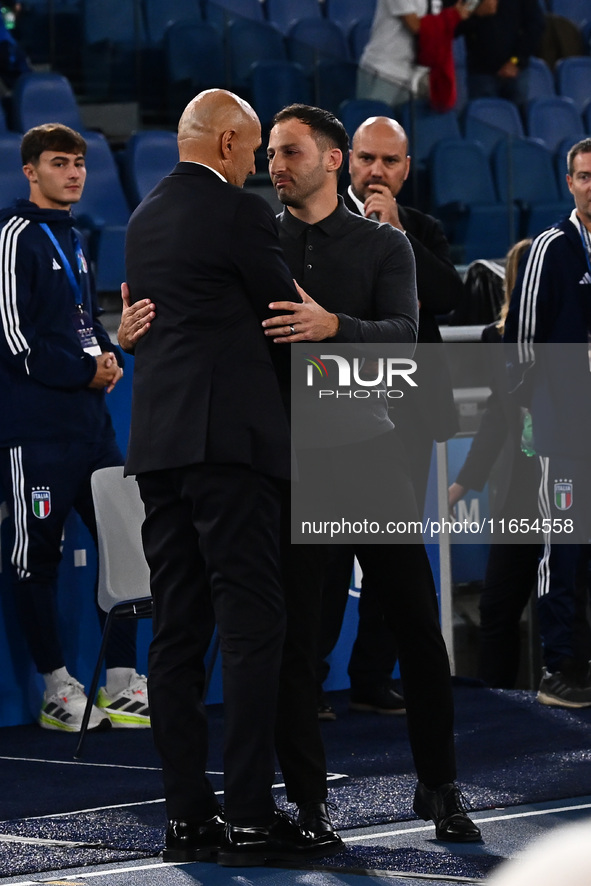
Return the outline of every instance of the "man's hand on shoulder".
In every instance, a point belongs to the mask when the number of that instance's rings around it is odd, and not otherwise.
[[[387,186],[379,184],[372,184],[368,186],[371,191],[370,195],[366,198],[364,206],[366,218],[376,217],[379,222],[386,222],[400,230],[404,230],[400,222],[396,198],[392,194]]]
[[[336,315],[328,312],[310,297],[294,280],[295,286],[302,299],[302,303],[287,302],[285,301],[269,303],[269,309],[288,313],[281,314],[263,321],[265,335],[273,338],[275,343],[290,343],[306,341],[321,341],[335,336],[339,328],[339,321]]]
[[[105,389],[106,393],[110,393],[123,375],[123,370],[118,364],[114,353],[110,352],[104,352],[96,358],[96,374],[88,386],[92,389]]]
[[[155,305],[148,299],[139,300],[137,303],[131,304],[129,288],[124,282],[121,287],[121,294],[123,305],[120,324],[117,335],[118,343],[124,351],[132,352],[137,342],[148,331],[155,316]]]

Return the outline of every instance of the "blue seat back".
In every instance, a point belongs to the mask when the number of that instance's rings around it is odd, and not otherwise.
[[[591,100],[591,57],[585,56],[575,56],[561,59],[556,63],[555,73],[558,95],[572,99],[579,113],[583,113]],[[591,2],[589,12],[591,16]]]
[[[527,138],[521,140],[497,145],[492,157],[493,170],[499,196],[502,201],[510,200],[533,204],[556,202],[560,201],[560,195],[554,169],[552,153],[538,141]]]
[[[349,61],[349,48],[344,32],[338,24],[329,20],[317,18],[306,18],[298,21],[290,28],[287,38],[288,55],[291,61],[299,63],[310,74],[316,63],[321,60],[338,61]]]
[[[137,206],[159,181],[173,169],[178,160],[178,149],[176,135],[170,131],[160,130],[146,131],[135,132],[129,139],[123,153],[122,163],[127,194],[132,206]]]
[[[287,61],[287,54],[283,35],[271,24],[250,19],[235,19],[228,27],[226,34],[226,43],[230,68],[231,87],[238,91],[249,89],[253,64],[262,61]]]
[[[385,103],[377,100],[365,99],[351,99],[342,103],[339,112],[339,118],[345,127],[350,139],[352,139],[354,134],[357,129],[368,117],[383,116],[395,118],[392,107]]]
[[[287,61],[257,62],[252,69],[251,87],[254,107],[261,121],[262,127],[267,127],[275,113],[284,107],[295,102],[307,104],[312,104],[313,93],[310,80],[304,72],[301,66],[296,63]]]
[[[556,93],[554,78],[552,73],[548,65],[543,59],[533,56],[529,60],[527,71],[527,101],[543,97],[553,97]]]
[[[18,133],[4,132],[0,134],[0,207],[5,208],[20,198],[28,198],[30,189],[28,181],[22,171],[22,163],[20,149],[21,137]]]
[[[345,33],[349,33],[352,26],[361,19],[367,19],[372,20],[375,14],[376,0],[325,0],[326,4],[326,14],[329,19],[338,23],[343,29]]]
[[[500,140],[505,140],[507,136],[514,138],[523,138],[525,134],[520,116],[515,104],[502,98],[480,98],[469,101],[465,110],[465,137],[469,140],[479,141],[490,155]]]
[[[318,0],[266,0],[267,19],[286,35],[294,23],[299,20],[305,18],[321,18],[321,9]]]
[[[362,17],[350,28],[349,35],[349,42],[350,54],[353,61],[358,62],[369,40],[372,24],[372,19],[368,17]]]
[[[205,19],[222,31],[227,26],[235,20],[244,19],[248,19],[261,22],[265,21],[262,3],[257,0],[206,0],[204,8],[205,15]]]
[[[95,227],[127,225],[130,213],[119,176],[116,163],[106,138],[102,134],[95,132],[88,132],[84,134],[88,145],[86,159],[87,175],[85,187],[81,198],[74,210],[75,217],[87,216]]]
[[[144,9],[147,38],[150,45],[157,46],[162,44],[166,30],[172,23],[184,19],[196,17],[201,19],[202,13],[199,0],[167,0],[163,2],[159,0],[144,0]]]
[[[527,105],[527,134],[532,137],[541,139],[551,151],[555,150],[560,142],[567,136],[572,136],[574,141],[585,136],[581,118],[572,99],[557,96],[553,98],[545,98],[535,99]]]
[[[51,122],[63,123],[78,131],[84,130],[84,126],[73,90],[67,78],[55,72],[34,72],[22,75],[16,82],[12,97],[13,118],[12,125],[15,130],[25,132],[32,127]]]
[[[430,162],[432,199],[435,207],[440,207],[456,203],[467,205],[480,204],[495,204],[497,199],[490,166],[483,148],[479,143],[458,139],[442,139],[432,150]]]
[[[177,21],[167,28],[164,39],[165,63],[168,84],[186,80],[194,85],[196,93],[202,89],[215,86],[221,87],[225,85],[225,77],[224,46],[221,34],[211,23],[194,18]]]

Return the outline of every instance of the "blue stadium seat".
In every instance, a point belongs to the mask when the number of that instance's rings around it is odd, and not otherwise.
[[[457,113],[453,110],[441,113],[433,111],[427,103],[419,101],[402,104],[400,111],[400,120],[409,138],[410,150],[414,164],[425,165],[433,148],[443,138],[461,139],[461,133]]]
[[[264,129],[268,128],[274,114],[286,105],[297,102],[311,105],[313,97],[311,82],[304,72],[301,66],[296,63],[287,61],[268,62],[257,62],[252,69],[252,77],[251,81],[253,104]]]
[[[236,19],[228,27],[226,34],[226,44],[229,62],[231,88],[241,94],[244,92],[250,95],[252,66],[259,61],[287,61],[287,54],[283,35],[271,24],[250,19]]]
[[[358,63],[369,39],[372,25],[372,18],[364,17],[358,20],[351,28],[349,32],[349,43],[351,58]]]
[[[222,31],[235,20],[244,19],[250,19],[255,21],[264,22],[263,4],[257,0],[205,0],[204,11],[205,9],[205,19]]]
[[[290,28],[287,37],[287,49],[290,60],[302,65],[307,74],[311,74],[316,63],[321,60],[340,61],[349,61],[349,50],[347,41],[342,29],[339,25],[329,20],[317,18],[306,18],[298,21]]]
[[[560,59],[555,66],[555,75],[558,95],[572,99],[579,113],[583,114],[591,99],[591,56],[573,56],[566,58]]]
[[[0,135],[0,207],[4,208],[12,204],[16,199],[29,197],[29,184],[22,171],[22,163],[20,151],[21,136],[17,133],[3,132]]]
[[[523,138],[525,135],[520,115],[514,103],[502,98],[478,98],[468,102],[465,111],[465,137],[469,140],[479,141],[483,146],[486,152],[490,155],[498,143],[508,137],[515,138]]]
[[[355,97],[357,67],[353,62],[320,60],[315,67],[313,79],[315,86],[315,104],[330,111],[338,116],[342,103]]]
[[[541,139],[553,153],[562,139],[572,136],[574,141],[585,136],[582,120],[572,99],[557,96],[553,98],[538,98],[528,104],[526,112],[526,122],[527,134],[531,137]]]
[[[138,14],[137,0],[85,0],[83,7],[83,34],[82,63],[85,94],[93,101],[111,100],[115,101],[136,99],[138,85],[136,47],[146,45],[147,39],[143,17]]]
[[[16,82],[12,96],[13,130],[24,132],[34,126],[50,122],[59,122],[69,126],[78,131],[84,130],[84,126],[73,90],[67,78],[55,72],[32,72],[21,76]]]
[[[196,18],[177,21],[166,30],[164,41],[165,70],[169,119],[176,123],[185,106],[192,97],[204,89],[226,86],[226,74],[223,38],[215,25]]]
[[[569,19],[579,25],[589,18],[589,0],[551,0],[551,12],[555,14],[560,15]]]
[[[556,178],[552,154],[539,141],[532,139],[523,139],[508,143],[499,143],[493,153],[492,162],[494,177],[500,199],[507,204],[515,203],[521,212],[520,237],[533,237],[556,222],[572,208],[572,197],[567,203],[561,195]]]
[[[497,198],[487,156],[479,143],[458,139],[442,139],[433,149],[429,162],[433,211],[442,221],[449,240],[466,263],[482,258],[503,258],[514,239],[517,228],[517,213],[512,214],[513,226],[509,222],[508,210]]]
[[[86,160],[88,173],[83,194],[73,211],[75,218],[79,221],[79,225],[88,235],[92,259],[96,266],[96,279],[98,292],[118,291],[121,283],[125,279],[124,252],[125,232],[130,213],[118,173],[116,164],[107,141],[102,134],[88,131],[85,135],[88,145]]]
[[[527,100],[528,102],[537,98],[554,96],[556,92],[553,74],[548,65],[543,59],[533,56],[529,60],[526,79],[527,89]]]
[[[345,33],[349,33],[353,25],[361,19],[366,19],[373,20],[376,6],[376,0],[326,0],[326,14],[329,19],[339,24],[344,29]]]
[[[163,2],[159,0],[144,0],[144,10],[146,26],[146,32],[148,43],[153,46],[158,46],[163,43],[165,31],[175,21],[194,17],[201,18],[202,16],[199,0],[167,0]]]
[[[267,19],[285,34],[286,34],[297,20],[304,18],[322,18],[320,5],[318,0],[266,0]]]
[[[567,171],[567,156],[571,147],[576,143],[577,139],[568,138],[561,141],[554,155],[554,161],[558,185],[561,198],[564,202],[570,205],[570,209],[574,208],[574,203],[572,194],[570,193],[566,179]]]
[[[380,101],[368,99],[352,99],[344,102],[340,107],[338,116],[345,128],[351,140],[356,130],[364,121],[370,117],[378,116],[395,117],[392,107],[385,103]]]
[[[128,140],[122,153],[122,167],[127,196],[131,206],[135,208],[139,203],[160,180],[172,170],[178,161],[178,151],[176,135],[172,131],[158,130],[144,130],[133,134]]]

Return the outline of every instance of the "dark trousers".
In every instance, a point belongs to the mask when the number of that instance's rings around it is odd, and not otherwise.
[[[365,593],[367,579],[364,574],[358,608],[358,628],[349,663],[348,670],[352,689],[361,691],[389,681],[397,660],[397,652],[395,636],[388,626],[374,593]],[[347,602],[354,557],[353,547],[344,545],[333,545],[329,550],[324,584],[317,675],[318,691],[329,674],[329,666],[326,659],[337,643],[341,630]],[[416,433],[416,424],[401,422],[396,434],[404,446],[411,481],[420,513],[424,509],[433,444],[432,436],[424,430],[420,433]]]
[[[453,703],[448,656],[441,633],[435,588],[425,548],[422,544],[358,545],[355,550],[372,595],[396,641],[406,706],[410,744],[419,781],[435,786],[454,780],[456,775],[453,729]],[[317,711],[315,667],[317,648],[316,638],[322,605],[322,547],[293,545],[290,562],[298,561],[301,585],[292,579],[288,587],[288,624],[282,672],[276,746],[289,800],[298,804],[327,798],[326,767]],[[314,569],[320,573],[314,581]]]
[[[494,544],[490,545],[485,576],[479,604],[480,618],[479,677],[491,688],[514,688],[517,680],[520,658],[520,620],[536,582],[541,546],[534,544]]]
[[[97,532],[90,482],[91,473],[100,468],[124,464],[113,434],[109,433],[106,437],[93,443],[83,440],[31,442],[0,451],[0,476],[12,519],[13,543],[11,562],[13,569],[13,582],[19,619],[32,657],[39,673],[45,674],[65,666],[58,620],[57,597],[57,582],[64,524],[72,508],[77,511],[96,544]],[[113,622],[106,654],[106,667],[135,667],[137,621],[120,619]],[[105,613],[97,606],[100,624],[104,627]],[[46,498],[36,502],[33,494],[40,491]]]
[[[161,757],[168,818],[198,821],[210,817],[218,806],[206,774],[208,743],[203,694],[205,674],[204,659],[211,637],[213,615],[218,628],[222,660],[225,715],[224,763],[224,799],[227,819],[238,826],[268,823],[275,807],[271,791],[274,778],[274,730],[280,661],[285,628],[285,608],[280,580],[279,549],[280,493],[277,482],[240,465],[199,465],[148,473],[137,477],[147,517],[142,530],[145,553],[149,564],[154,605],[154,633],[149,655],[149,689],[152,727],[156,747]]]

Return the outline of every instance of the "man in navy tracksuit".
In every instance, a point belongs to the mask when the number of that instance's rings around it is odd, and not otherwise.
[[[542,476],[539,494],[540,526],[551,530],[539,538],[546,543],[538,572],[538,610],[545,666],[537,698],[543,703],[568,707],[591,707],[591,645],[587,620],[576,612],[582,584],[587,589],[591,508],[591,368],[589,349],[591,325],[591,139],[584,139],[569,150],[567,183],[576,203],[571,216],[536,237],[516,281],[505,329],[505,341],[517,344],[510,357],[510,369],[517,367],[532,417],[534,445],[540,460]]]
[[[96,540],[96,527],[89,480],[94,469],[123,463],[104,398],[122,376],[118,353],[98,319],[98,307],[88,260],[69,209],[80,199],[84,187],[86,143],[78,133],[60,124],[46,124],[26,132],[21,147],[24,173],[30,184],[30,198],[0,212],[0,480],[15,528],[11,559],[17,608],[31,655],[46,684],[39,720],[43,728],[79,732],[86,701],[82,686],[67,672],[60,642],[56,600],[56,587],[63,527],[68,513],[74,506]],[[107,680],[99,695],[88,726],[92,729],[120,726],[150,726],[145,678],[135,672],[135,622],[117,622],[107,654]]]

